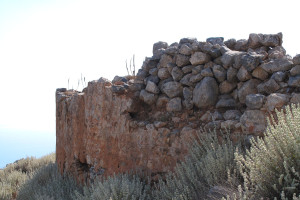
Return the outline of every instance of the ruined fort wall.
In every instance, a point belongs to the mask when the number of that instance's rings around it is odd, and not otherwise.
[[[279,109],[291,103],[300,103],[300,55],[290,57],[282,46],[282,33],[276,34],[251,34],[247,40],[237,40],[231,39],[224,42],[222,38],[209,38],[204,42],[199,42],[194,38],[182,38],[180,42],[169,45],[164,42],[158,42],[153,45],[153,56],[146,58],[142,66],[135,77],[115,77],[112,82],[104,78],[90,82],[82,92],[60,89],[56,90],[56,133],[57,137],[56,148],[57,163],[61,172],[70,172],[83,181],[88,178],[133,170],[151,174],[153,177],[173,169],[178,161],[182,160],[187,151],[188,140],[200,129],[206,129],[229,130],[233,140],[239,134],[244,135],[246,139],[251,135],[258,136],[262,134],[266,127],[266,117],[273,114],[275,109]]]

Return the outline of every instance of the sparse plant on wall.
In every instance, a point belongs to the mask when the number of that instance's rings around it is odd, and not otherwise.
[[[128,73],[128,76],[133,76],[134,78],[136,73],[135,68],[135,55],[133,55],[133,56],[130,60],[129,65],[129,69],[128,66],[127,60],[125,61],[127,73]]]

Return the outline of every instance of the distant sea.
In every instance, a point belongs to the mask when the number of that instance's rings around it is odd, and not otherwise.
[[[6,129],[0,127],[0,169],[5,167],[8,164],[20,159],[32,156],[38,158],[56,151],[55,150],[55,146],[56,142],[55,132],[47,131],[40,131],[18,130]]]

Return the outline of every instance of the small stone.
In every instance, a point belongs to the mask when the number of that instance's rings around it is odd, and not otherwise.
[[[237,86],[237,85],[236,83],[232,83],[226,80],[222,82],[219,86],[219,90],[221,94],[227,94],[233,91]]]
[[[268,55],[269,59],[276,59],[285,57],[286,53],[286,51],[282,46],[278,46],[276,47],[275,47],[271,49],[268,51]]]
[[[227,80],[230,82],[234,82],[238,79],[236,78],[237,76],[237,71],[238,73],[237,69],[236,69],[232,67],[230,67],[227,71]]]
[[[181,84],[183,85],[192,86],[193,85],[191,81],[190,83],[190,78],[193,76],[191,72],[190,74],[186,74],[180,81]]]
[[[201,116],[200,121],[205,122],[213,121],[212,120],[212,113],[209,111],[208,111],[203,115]]]
[[[157,95],[152,93],[148,93],[146,90],[142,90],[140,93],[140,99],[146,103],[150,105],[155,104],[158,97]]]
[[[207,38],[206,41],[207,42],[213,45],[218,44],[221,46],[224,44],[224,42],[223,44],[224,38],[222,37],[209,37],[211,38]]]
[[[231,108],[236,106],[235,100],[231,98],[229,99],[221,99],[217,102],[216,107],[217,108]]]
[[[155,94],[159,94],[160,90],[159,92],[159,89],[156,84],[151,81],[148,81],[146,87],[146,89],[145,90],[151,93]]]
[[[300,102],[300,93],[294,93],[293,92],[292,97],[290,101],[291,103],[295,104],[299,104]]]
[[[235,45],[236,45],[236,39],[230,38],[232,39],[229,39],[223,43],[230,49],[233,50]]]
[[[190,59],[191,64],[194,65],[199,65],[204,64],[210,61],[211,58],[210,57],[208,54],[200,52],[196,52],[193,54],[192,55]]]
[[[274,93],[272,94],[271,94],[267,97],[266,106],[269,111],[274,111],[275,108],[282,108],[287,102],[288,104],[289,98],[287,95],[278,93]]]
[[[126,88],[122,85],[113,85],[111,88],[113,93],[122,94],[124,94],[126,90]]]
[[[270,94],[275,92],[280,89],[280,87],[274,79],[271,79],[266,82],[259,84],[257,87],[259,93],[263,93]]]
[[[134,83],[130,85],[129,86],[129,90],[132,91],[140,91],[145,88],[145,85],[140,83]]]
[[[300,75],[296,75],[298,76],[293,76],[289,77],[288,84],[289,86],[294,87],[300,87]]]
[[[171,99],[167,104],[166,108],[168,112],[178,112],[182,110],[181,98],[180,97],[176,97],[176,98]]]
[[[148,73],[147,71],[143,69],[139,69],[137,74],[136,77],[137,80],[143,80],[147,77]]]
[[[161,128],[167,125],[167,122],[157,121],[156,122],[155,120],[154,125],[156,128]]]
[[[192,50],[190,44],[188,46],[188,43],[186,44],[181,45],[180,50],[179,48],[179,53],[185,55],[191,55],[192,54]]]
[[[275,72],[271,77],[271,79],[273,79],[278,82],[281,82],[285,80],[287,73],[286,72],[278,71],[280,72]]]
[[[144,83],[147,84],[148,81],[151,81],[155,83],[156,84],[158,84],[160,80],[158,76],[155,76],[152,75],[148,76],[148,77],[144,79]]]
[[[215,105],[216,101],[217,101],[218,95],[219,90],[218,85],[215,79],[211,77],[206,77],[200,81],[195,87],[193,91],[193,102],[198,108],[202,108]]]
[[[171,77],[170,73],[169,73],[167,68],[160,68],[158,71],[158,77],[162,80],[166,79],[170,77]]]
[[[263,46],[272,47],[281,46],[282,42],[282,33],[280,32],[281,33],[273,34],[263,34],[263,39],[262,37],[261,43]]]
[[[152,68],[154,69],[150,69],[149,72],[150,75],[157,76],[158,74],[158,69],[156,68]]]
[[[240,111],[238,110],[227,110],[223,115],[224,119],[227,120],[239,120],[241,115],[242,115]]]
[[[265,98],[265,96],[261,94],[250,94],[246,96],[246,104],[249,110],[250,109],[259,109],[263,106]]]
[[[153,44],[153,54],[154,56],[157,52],[157,50],[162,49],[166,49],[168,46],[169,45],[165,42],[160,41]]]
[[[171,74],[175,82],[176,81],[180,81],[184,74],[180,68],[176,67],[174,67]]]
[[[229,130],[233,130],[235,127],[238,122],[239,124],[239,121],[235,120],[227,120],[221,123],[221,129]]]
[[[196,40],[197,42],[197,39],[192,37],[186,37],[188,38],[184,38],[180,39],[180,40],[179,44],[183,44],[187,43],[191,44],[195,42]]]
[[[201,71],[201,75],[205,77],[213,77],[213,73],[211,69],[212,68],[206,68]]]
[[[192,100],[184,100],[183,103],[184,107],[188,110],[191,110],[193,108],[193,104]]]
[[[115,76],[113,80],[112,81],[113,85],[115,82],[122,82],[127,83],[128,81],[125,77]]]
[[[244,66],[242,66],[239,70],[237,74],[237,78],[241,81],[243,81],[243,82],[248,80],[252,78],[251,74],[248,72]]]
[[[257,92],[257,86],[260,82],[259,80],[255,79],[251,79],[246,82],[244,83],[243,84],[239,90],[238,88],[238,96],[239,100],[241,103],[245,103],[246,99],[246,96],[250,94],[256,94]]]
[[[144,62],[143,61],[142,69],[148,72],[149,72],[149,70],[157,67],[158,61],[156,60],[151,60],[150,58],[146,58]]]
[[[240,39],[239,41],[238,39],[235,45],[234,48],[236,51],[247,51],[248,47],[248,40],[244,39]]]
[[[192,69],[192,73],[193,75],[197,75],[197,74],[201,73],[202,69],[203,71],[204,66],[202,65],[198,65],[196,66]]]
[[[235,57],[243,54],[243,52],[235,51],[228,51],[222,55],[221,60],[222,63],[224,67],[229,67],[233,65],[235,58]]]
[[[290,72],[291,76],[293,76],[300,75],[300,65],[297,65],[291,69]]]
[[[178,67],[173,63],[168,63],[167,66],[167,68],[170,74],[172,73],[173,68]]]
[[[169,98],[165,95],[159,95],[158,100],[157,98],[156,106],[159,108],[165,107],[168,102],[169,102]]]
[[[300,65],[300,54],[297,54],[297,55],[293,57],[293,63],[296,65]]]
[[[223,122],[219,120],[217,121],[208,122],[204,127],[204,130],[209,131],[219,130],[221,127],[221,122]]]
[[[184,87],[183,90],[183,96],[185,100],[191,100],[192,98],[192,96],[193,94],[191,89],[187,87]]]
[[[222,66],[218,65],[214,65],[213,68],[213,72],[214,76],[217,80],[219,83],[224,81],[226,79],[227,73],[226,71]]]
[[[182,67],[190,64],[190,56],[186,56],[181,54],[177,54],[176,57],[176,64],[178,67]]]
[[[242,124],[243,131],[247,133],[258,134],[262,134],[265,130],[267,125],[266,120],[266,118],[264,112],[259,110],[246,110],[240,119],[240,123]]]
[[[203,76],[200,74],[196,74],[198,75],[194,75],[190,77],[190,82],[194,83],[198,82],[203,79]]]
[[[268,74],[263,68],[259,67],[257,67],[257,68],[253,70],[252,75],[252,76],[261,80],[265,80],[267,79],[269,75]]]
[[[176,54],[178,50],[178,46],[169,46],[166,50],[165,48],[165,52],[166,54],[174,56]]]
[[[215,111],[212,115],[212,120],[215,120],[213,121],[218,120],[223,120],[223,117],[221,113],[217,111]]]
[[[188,73],[192,72],[192,69],[195,67],[191,65],[189,65],[182,68],[183,73],[187,74]]]
[[[249,36],[248,42],[249,46],[249,48],[255,49],[261,46],[262,45],[261,43],[263,36],[262,34],[251,33]]]
[[[274,72],[281,71],[286,71],[290,70],[293,66],[293,63],[291,59],[285,58],[282,58],[278,59],[272,60],[268,62],[261,65],[262,68],[267,72],[273,74]]]
[[[173,59],[172,56],[165,54],[164,53],[161,57],[160,61],[159,62],[159,67],[157,68],[167,68],[167,64],[170,63],[172,63]]]
[[[260,63],[260,59],[261,61],[260,55],[259,55],[255,53],[248,53],[244,55],[241,58],[241,62],[242,66],[244,66],[247,71],[250,72],[254,70]]]
[[[179,82],[171,81],[166,83],[162,86],[162,92],[164,92],[168,97],[173,98],[181,95],[182,93],[183,88],[181,84]]]

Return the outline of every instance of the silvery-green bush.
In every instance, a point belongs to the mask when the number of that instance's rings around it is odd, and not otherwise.
[[[238,153],[235,153],[239,168],[244,180],[243,187],[243,191],[240,192],[244,199],[258,199],[262,198],[279,199],[300,199],[300,107],[293,106],[285,108],[285,114],[283,111],[279,112],[277,110],[276,114],[278,121],[273,119],[268,122],[268,127],[263,138],[259,138],[251,141],[252,146],[245,156]]]
[[[209,192],[210,188],[216,185],[228,184],[228,178],[231,177],[232,184],[238,180],[238,176],[235,170],[236,166],[234,158],[234,155],[236,148],[241,149],[240,145],[234,145],[227,134],[223,137],[221,143],[218,139],[216,131],[213,131],[208,133],[199,133],[199,138],[192,143],[190,149],[189,154],[186,158],[185,161],[177,165],[174,172],[168,173],[166,176],[166,180],[160,180],[152,194],[154,199],[177,200],[187,200],[204,199]]]
[[[150,200],[150,185],[149,185],[139,177],[135,175],[124,174],[120,174],[100,180],[98,180],[89,187],[85,187],[83,193],[75,192],[74,199],[81,200]]]

